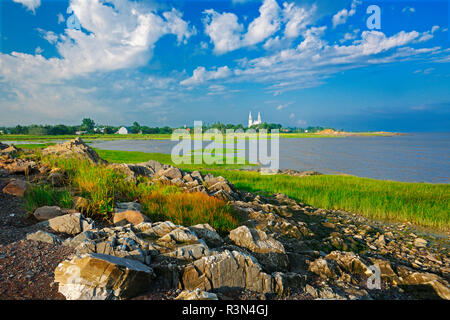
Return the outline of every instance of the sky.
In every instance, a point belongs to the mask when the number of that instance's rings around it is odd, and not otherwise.
[[[193,125],[194,121],[246,124],[250,110],[255,118],[260,111],[263,121],[293,127],[324,126],[353,131],[450,131],[450,38],[448,30],[450,10],[449,1],[357,0],[219,0],[180,0],[176,1],[136,0],[0,0],[0,126],[36,124],[80,124],[82,119],[88,117],[103,125],[130,125],[135,121],[151,127]],[[374,5],[380,9],[379,13],[368,9]]]

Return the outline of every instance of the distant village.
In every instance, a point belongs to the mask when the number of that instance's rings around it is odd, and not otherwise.
[[[120,135],[137,134],[171,134],[176,129],[181,127],[173,128],[168,126],[160,127],[149,127],[135,122],[130,126],[109,126],[96,124],[95,121],[89,118],[85,118],[80,125],[71,126],[62,124],[56,125],[38,125],[34,124],[27,126],[18,125],[14,127],[0,127],[0,134],[6,134],[43,135],[75,135],[98,134],[116,134]],[[271,130],[276,129],[283,133],[312,133],[332,128],[320,127],[321,126],[304,128],[290,127],[284,127],[280,124],[276,124],[263,122],[262,117],[259,111],[257,117],[254,121],[250,111],[246,128],[241,124],[225,124],[218,122],[203,125],[203,131],[210,129],[216,129],[224,133],[226,129],[243,130],[251,128],[256,130],[261,129]],[[190,131],[194,128],[185,125],[182,127]]]

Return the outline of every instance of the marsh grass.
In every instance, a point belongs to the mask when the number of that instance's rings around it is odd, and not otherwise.
[[[91,216],[111,217],[116,202],[123,202],[136,201],[142,204],[144,214],[148,215],[152,221],[162,221],[169,220],[177,224],[182,224],[188,226],[201,223],[208,223],[219,231],[224,232],[237,227],[238,223],[237,215],[226,202],[201,193],[189,193],[183,192],[176,186],[157,183],[152,183],[148,178],[140,177],[137,183],[127,180],[125,175],[116,170],[105,165],[94,165],[89,162],[74,158],[67,159],[52,157],[42,157],[41,161],[53,168],[61,168],[69,178],[69,188],[75,194],[88,199],[89,205],[85,213]],[[36,204],[49,205],[54,205],[59,203],[55,197],[47,196],[47,193],[56,192],[45,185],[46,192],[42,198],[46,201],[36,201],[37,195],[30,199],[29,206],[36,207]],[[70,207],[72,203],[72,198],[70,198]]]
[[[27,191],[24,196],[27,210],[33,211],[39,207],[57,205],[63,208],[72,208],[72,198],[71,194],[69,190],[56,190],[47,185],[38,185],[34,186]]]
[[[385,181],[349,176],[326,175],[303,177],[296,177],[284,175],[263,176],[256,172],[248,172],[228,170],[207,170],[211,173],[224,176],[238,188],[253,192],[262,191],[267,194],[283,193],[294,199],[316,207],[341,210],[357,213],[372,219],[392,221],[411,222],[421,226],[435,228],[443,230],[449,230],[450,224],[450,186],[446,184],[412,183]]]

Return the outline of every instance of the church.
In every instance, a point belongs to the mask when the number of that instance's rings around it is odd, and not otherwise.
[[[248,129],[249,128],[253,125],[263,124],[262,123],[260,112],[258,112],[258,119],[254,121],[252,121],[252,115],[250,111],[249,116],[248,125]]]

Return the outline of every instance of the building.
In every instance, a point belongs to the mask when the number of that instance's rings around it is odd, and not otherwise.
[[[260,112],[258,112],[258,119],[254,121],[252,121],[252,115],[250,111],[249,116],[248,125],[249,129],[252,125],[257,125],[262,124],[262,122]]]
[[[125,135],[129,133],[129,132],[128,128],[122,126],[116,133],[117,134]]]

